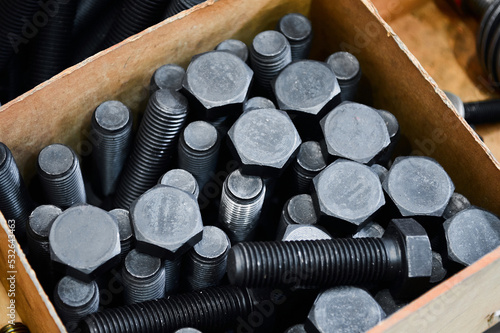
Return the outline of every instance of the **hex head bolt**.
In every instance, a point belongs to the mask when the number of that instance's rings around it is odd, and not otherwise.
[[[105,211],[99,208],[88,205],[78,205],[67,209],[56,218],[50,230],[49,239],[51,258],[54,263],[65,269],[67,274],[84,281],[91,281],[119,262],[120,246],[119,231],[115,218]]]
[[[49,203],[64,209],[78,203],[86,203],[86,194],[79,162],[77,155],[72,149],[65,145],[59,144],[52,144],[42,149],[38,156],[37,164],[38,174],[44,192]]]
[[[215,171],[218,159],[220,143],[220,138],[217,129],[209,123],[204,121],[196,121],[187,125],[183,131],[179,140],[178,149],[178,167],[188,171],[196,178],[199,188],[203,189],[205,185],[211,178]]]
[[[69,332],[77,332],[77,326],[79,321],[84,317],[92,313],[97,312],[99,305],[99,289],[97,284],[95,281],[89,282],[84,282],[69,276],[65,276],[58,282],[54,292],[54,305],[58,314],[64,323]]]
[[[371,295],[363,289],[350,286],[342,286],[329,289],[319,294],[312,307],[305,324],[306,331],[315,333],[328,332],[337,332],[341,333],[356,332],[365,332],[376,325],[387,316],[381,307]]]
[[[160,89],[168,89],[178,91],[182,90],[182,83],[184,79],[186,73],[184,69],[180,66],[176,64],[167,64],[158,68],[153,74],[151,78],[150,85],[150,95],[153,95],[153,93]]]
[[[199,195],[199,186],[197,181],[195,177],[189,172],[183,169],[172,169],[167,172],[159,179],[158,184],[165,185],[177,188],[191,194],[197,199]]]
[[[187,285],[190,290],[197,290],[218,285],[226,272],[227,259],[227,255],[231,245],[229,238],[222,230],[214,226],[205,226],[203,229],[203,237],[201,241],[197,243],[189,253],[186,264]]]
[[[358,59],[353,55],[350,52],[335,52],[327,58],[325,62],[330,66],[338,81],[341,91],[341,101],[354,101],[362,75],[361,68]]]
[[[313,179],[312,196],[313,201],[320,224],[324,226],[333,234],[352,234],[360,230],[364,225],[368,223],[373,214],[381,207],[385,204],[385,199],[381,184],[378,177],[369,167],[359,163],[347,160],[339,159],[332,163]]]
[[[125,304],[131,304],[164,297],[165,291],[165,272],[160,258],[141,253],[134,249],[127,254],[122,269],[122,277],[124,288],[124,294]]]
[[[132,114],[128,107],[118,101],[106,101],[97,107],[92,117],[91,126],[91,132],[94,136],[93,149],[91,154],[93,166],[97,178],[95,179],[96,189],[105,196],[109,196],[115,192],[120,175],[130,151],[132,142]]]
[[[49,266],[50,262],[49,234],[53,223],[58,216],[62,213],[61,209],[52,205],[40,205],[30,214],[27,226],[27,237],[28,247],[30,251],[30,255],[34,258],[33,263],[35,267]]]
[[[280,175],[293,159],[302,141],[293,123],[290,118],[285,112],[274,109],[257,109],[243,113],[233,125],[228,132],[229,139],[228,143],[233,156],[241,165],[242,173],[264,177],[276,177]]]
[[[326,167],[326,162],[322,153],[321,147],[319,143],[315,141],[306,141],[301,144],[293,165],[293,179],[294,189],[297,194],[309,193],[311,185],[312,179]]]
[[[233,39],[227,39],[218,44],[215,48],[215,50],[229,52],[239,57],[243,62],[247,63],[248,59],[249,52],[248,48],[246,44],[239,40]]]
[[[271,82],[280,72],[284,68],[292,61],[291,47],[285,36],[281,32],[269,30],[259,33],[253,40],[250,52],[250,62],[255,74],[255,81],[265,92],[270,94],[272,93]]]
[[[278,224],[278,228],[276,234],[276,239],[278,240],[282,238],[288,226],[293,225],[313,225],[317,223],[317,216],[314,207],[312,197],[308,194],[300,194],[302,195],[297,195],[291,198],[284,204],[280,220]]]
[[[361,285],[369,282],[394,281],[391,287],[392,292],[402,297],[410,297],[418,294],[430,279],[432,267],[432,257],[430,243],[424,228],[413,219],[400,219],[391,221],[383,238],[340,239],[278,242],[256,242],[240,243],[231,248],[228,258],[228,275],[230,284],[249,287],[264,287],[291,286],[297,288],[321,288],[339,285]]]
[[[218,221],[221,228],[226,231],[232,243],[240,242],[252,238],[259,219],[266,191],[266,188],[262,179],[257,176],[244,175],[239,169],[228,175],[223,184]]]
[[[248,290],[231,286],[213,287],[189,293],[175,295],[165,298],[133,304],[92,314],[84,318],[80,325],[84,332],[92,333],[111,332],[121,332],[125,326],[130,333],[138,333],[147,332],[151,333],[170,332],[189,326],[204,331],[220,332],[237,325],[238,318],[245,318],[253,311],[254,305]]]
[[[390,143],[390,138],[387,127],[383,119],[377,111],[368,106],[352,102],[343,102],[321,119],[320,124],[324,139],[321,143],[326,159],[331,161],[336,158],[343,158],[348,159],[369,165],[374,163],[376,158]]]
[[[118,226],[120,238],[120,246],[121,250],[120,253],[121,261],[123,262],[128,253],[132,250],[135,242],[135,238],[133,233],[132,226],[130,219],[130,215],[128,210],[118,208],[110,211],[109,210],[109,214],[114,216]]]
[[[251,110],[260,109],[275,109],[276,107],[272,101],[267,98],[258,96],[248,99],[243,105],[243,112],[246,112]]]
[[[184,126],[188,112],[188,105],[187,100],[181,93],[166,89],[161,89],[154,93],[150,99],[135,139],[132,151],[126,163],[119,182],[114,202],[117,207],[128,209],[131,203],[146,191],[156,184],[159,178],[169,166],[176,147],[181,130]]]
[[[183,11],[193,7],[204,2],[206,0],[172,0],[169,4],[166,10],[165,17],[166,18],[173,16]]]
[[[34,205],[29,196],[28,192],[13,156],[11,152],[7,146],[0,142],[0,210],[7,221],[8,220],[15,220],[15,235],[20,239],[25,238],[26,229],[26,225],[28,222],[28,218],[32,210]]]
[[[291,13],[282,17],[278,22],[276,30],[283,34],[290,44],[291,50],[292,61],[307,59],[309,55],[313,36],[312,26],[310,21],[304,15],[297,13]]]

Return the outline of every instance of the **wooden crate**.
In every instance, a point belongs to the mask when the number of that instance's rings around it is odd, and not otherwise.
[[[471,129],[453,111],[449,102],[433,80],[368,0],[218,0],[211,0],[148,29],[141,33],[70,68],[4,106],[0,110],[0,140],[10,147],[26,180],[30,180],[34,174],[36,157],[43,146],[62,141],[81,153],[88,142],[86,135],[92,113],[96,106],[108,99],[120,99],[136,113],[143,111],[148,95],[148,82],[153,71],[162,64],[172,62],[186,65],[194,54],[210,50],[222,40],[232,37],[249,43],[258,32],[273,28],[280,17],[289,12],[301,12],[311,17],[315,33],[312,57],[322,60],[335,51],[342,49],[354,53],[360,60],[364,74],[371,84],[375,106],[393,112],[399,119],[403,133],[407,136],[414,150],[437,159],[452,177],[458,191],[470,198],[473,203],[499,213],[500,181],[500,165]],[[500,249],[497,249],[474,264],[430,291],[374,328],[372,332],[481,331],[493,323],[492,314],[500,308],[500,285],[496,277],[500,272]],[[16,304],[18,312],[33,332],[52,332],[64,329],[53,308],[37,281],[34,273],[19,249],[18,259]],[[7,273],[7,223],[2,219],[0,236],[0,275]],[[8,288],[6,280],[2,279],[3,286]]]

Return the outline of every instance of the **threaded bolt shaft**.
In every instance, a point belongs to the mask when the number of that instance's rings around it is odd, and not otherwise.
[[[171,332],[184,327],[192,327],[204,331],[220,332],[235,325],[238,318],[246,316],[254,310],[252,300],[247,290],[230,286],[214,287],[190,293],[171,296],[166,298],[138,303],[89,315],[81,323],[84,332],[94,333],[105,332],[122,332],[125,328],[129,333],[156,332]]]
[[[313,34],[312,33],[312,27],[311,23],[304,15],[297,13],[291,13],[282,17],[278,23],[276,30],[282,33],[287,39],[290,44],[291,50],[292,61],[300,60],[308,58],[311,46]]]
[[[165,18],[167,18],[176,15],[176,14],[195,6],[204,2],[206,0],[172,0],[168,6],[166,11]]]
[[[495,99],[486,101],[472,102],[464,103],[464,110],[465,112],[464,117],[466,121],[472,124],[484,124],[491,123],[500,122],[500,100]]]
[[[293,175],[296,193],[299,194],[310,193],[311,183],[312,179],[326,167],[326,162],[322,153],[320,144],[315,141],[308,141],[301,144],[293,166]]]
[[[182,258],[182,255],[173,260],[167,260],[169,259],[164,260],[165,280],[165,295],[169,295],[172,294],[178,290]]]
[[[28,246],[30,250],[30,254],[33,259],[33,264],[36,266],[41,267],[50,265],[49,232],[53,222],[62,212],[61,208],[51,205],[40,205],[30,214],[27,226],[27,236]]]
[[[65,145],[59,144],[52,144],[42,149],[38,157],[38,173],[41,184],[49,203],[62,208],[67,208],[77,203],[86,203],[86,194],[79,162],[77,155],[72,149]]]
[[[455,0],[456,4],[461,4],[462,9],[469,11],[475,16],[480,19],[486,12],[489,6],[495,2],[495,0],[469,0],[459,1]]]

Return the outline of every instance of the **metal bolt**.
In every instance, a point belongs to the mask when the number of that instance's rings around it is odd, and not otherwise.
[[[309,193],[310,191],[312,179],[326,167],[326,162],[322,153],[320,144],[315,141],[306,141],[301,144],[293,166],[293,182],[296,194]]]
[[[429,282],[432,284],[436,284],[444,280],[447,274],[447,270],[444,267],[442,258],[440,254],[434,251],[432,251],[432,271],[431,276]]]
[[[276,235],[276,240],[282,239],[288,226],[293,225],[313,225],[317,223],[317,217],[311,196],[308,194],[300,194],[302,195],[297,195],[289,199],[285,204],[283,208]]]
[[[150,332],[149,333],[171,332],[181,328],[189,326],[205,331],[221,332],[230,327],[236,326],[238,318],[248,316],[255,308],[248,290],[230,286],[214,287],[190,293],[175,295],[165,298],[133,304],[92,314],[84,318],[81,324],[83,330],[90,333],[109,332],[122,332],[123,327],[127,327],[129,333],[134,333]]]
[[[243,105],[243,112],[245,112],[256,109],[274,109],[276,108],[273,102],[270,100],[264,97],[256,96],[258,97],[253,97],[247,100]]]
[[[132,114],[128,107],[118,101],[106,101],[97,107],[92,117],[91,128],[91,132],[94,136],[92,155],[93,168],[97,178],[95,182],[96,186],[104,196],[108,196],[114,193],[118,184],[118,180],[130,150],[132,142]]]
[[[379,178],[381,183],[383,183],[385,180],[389,171],[383,166],[378,164],[374,164],[370,166],[371,170],[375,172]]]
[[[330,67],[336,76],[341,92],[341,101],[353,101],[357,92],[362,73],[358,59],[355,56],[348,52],[336,52],[329,56],[325,61]]]
[[[388,165],[392,158],[392,156],[400,138],[400,127],[396,117],[391,113],[385,110],[380,110],[376,109],[377,113],[381,116],[385,123],[387,127],[390,139],[390,144],[380,153],[378,157],[376,157],[377,163],[384,165]]]
[[[184,126],[188,112],[188,105],[187,100],[181,93],[166,89],[161,89],[154,93],[150,99],[135,139],[133,149],[125,166],[116,193],[115,206],[127,209],[134,200],[157,183],[159,177],[163,174],[170,164],[181,130]]]
[[[444,219],[448,219],[450,218],[459,212],[472,206],[470,202],[466,197],[461,194],[454,192],[451,197],[442,215]]]
[[[179,168],[189,171],[195,177],[200,188],[203,189],[205,185],[211,178],[215,171],[219,152],[220,138],[217,129],[206,121],[196,121],[187,125],[183,131],[179,140],[178,149],[178,164]]]
[[[0,142],[0,209],[6,220],[15,220],[15,235],[21,239],[25,237],[26,229],[28,218],[34,206],[29,195],[16,163],[11,152],[7,146]]]
[[[323,292],[317,297],[305,323],[306,331],[315,333],[328,332],[337,332],[341,333],[358,332],[365,332],[376,325],[386,317],[386,314],[373,297],[366,291],[360,288],[349,286],[344,286],[329,289]]]
[[[400,219],[391,221],[383,238],[338,239],[282,242],[256,242],[240,243],[231,248],[228,258],[228,276],[231,284],[240,286],[259,287],[292,286],[302,288],[315,288],[339,285],[357,285],[369,282],[393,281],[391,288],[395,294],[408,297],[418,294],[428,284],[432,269],[432,257],[430,243],[424,228],[413,219]]]
[[[177,333],[200,333],[202,332],[198,330],[193,328],[184,328],[180,329],[174,332]]]
[[[313,35],[311,22],[304,15],[297,13],[291,13],[282,17],[279,21],[276,30],[282,33],[286,38],[290,44],[291,50],[292,61],[307,59],[310,51]]]
[[[187,278],[187,282],[190,290],[197,290],[218,285],[226,272],[227,255],[231,245],[229,238],[221,229],[213,226],[205,226],[203,229],[203,237],[201,241],[197,243],[189,253],[186,270]]]
[[[182,83],[186,74],[185,70],[180,66],[176,64],[167,64],[158,68],[154,73],[151,78],[150,85],[150,95],[153,95],[153,93],[160,89],[168,89],[178,91],[182,90]]]
[[[54,221],[62,212],[61,208],[51,205],[43,205],[38,207],[30,214],[27,226],[27,235],[28,245],[30,252],[30,256],[34,259],[32,263],[37,267],[41,267],[45,266],[45,269],[50,263],[50,257],[49,238],[50,230]]]
[[[38,156],[38,173],[41,184],[49,203],[64,209],[78,203],[86,203],[86,194],[78,158],[76,154],[72,149],[65,145],[59,144],[52,144],[42,149]]]
[[[375,222],[369,222],[355,234],[354,233],[353,238],[382,238],[385,232],[385,230],[382,226]]]
[[[286,330],[285,333],[307,333],[305,329],[304,324],[299,324],[291,327]]]
[[[122,277],[124,288],[125,304],[131,304],[159,298],[163,297],[165,293],[165,272],[160,258],[141,253],[134,249],[129,252],[126,256],[122,270]]]
[[[167,18],[176,15],[176,14],[193,7],[204,2],[206,0],[172,0],[169,4],[166,11],[165,18]]]
[[[408,304],[406,301],[402,301],[393,297],[390,292],[389,289],[382,289],[375,294],[374,298],[377,302],[382,308],[386,314],[388,316],[389,316],[396,312]]]
[[[165,173],[159,180],[158,184],[165,185],[177,188],[191,194],[197,199],[199,195],[199,186],[197,181],[195,177],[189,172],[183,169],[172,169]]]
[[[242,61],[246,63],[248,60],[248,55],[249,53],[248,48],[245,43],[239,40],[233,39],[227,39],[218,44],[215,49],[216,50],[229,52],[239,57]]]
[[[121,261],[123,262],[125,258],[134,246],[135,240],[130,219],[130,215],[128,210],[118,208],[113,210],[109,211],[109,214],[115,217],[118,226],[120,238],[120,244],[121,252],[120,250]]]
[[[445,93],[455,107],[459,116],[463,117],[468,123],[472,125],[479,124],[484,124],[500,122],[500,111],[499,113],[500,100],[496,99],[481,101],[464,103],[460,98],[460,97],[450,92],[445,91]]]
[[[289,225],[286,229],[282,239],[282,241],[293,241],[308,240],[312,240],[333,239],[323,228],[317,226],[309,225]]]
[[[99,291],[96,281],[84,282],[69,276],[65,276],[59,281],[54,292],[54,305],[60,317],[64,323],[68,331],[72,332],[76,331],[78,322],[84,317],[89,314],[97,312],[99,304]]]
[[[250,60],[252,67],[255,72],[255,77],[256,83],[268,93],[272,93],[270,81],[275,78],[280,72],[284,68],[292,61],[291,48],[289,43],[285,36],[281,33],[276,31],[269,30],[259,33],[253,40],[250,52]]]
[[[179,286],[179,280],[181,272],[181,268],[182,256],[180,256],[173,260],[167,260],[169,259],[164,260],[165,282],[165,295],[169,295],[175,293]]]
[[[223,184],[219,213],[219,224],[227,233],[232,243],[240,242],[251,238],[256,227],[262,208],[266,191],[266,188],[263,181],[260,177],[244,175],[239,169],[228,175]]]

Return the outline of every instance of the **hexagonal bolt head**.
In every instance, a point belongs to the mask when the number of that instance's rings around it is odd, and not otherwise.
[[[400,157],[396,158],[388,174],[383,183],[383,188],[397,208],[402,216],[441,216],[446,208],[455,188],[452,181],[446,172],[437,161],[428,157]]]
[[[499,246],[500,246],[500,219],[493,214],[485,210],[473,207],[461,211],[445,221],[443,225],[445,233],[447,245],[448,258],[454,262],[464,266],[470,265]]]
[[[242,173],[252,175],[264,177],[270,177],[279,176],[294,158],[302,141],[293,123],[290,118],[285,112],[274,109],[258,109],[244,112],[234,124],[228,132],[229,141],[228,142],[233,155],[241,164]]]
[[[321,129],[325,140],[321,142],[326,159],[331,161],[337,158],[343,158],[348,159],[369,165],[376,162],[376,158],[390,143],[390,138],[387,127],[384,121],[377,111],[372,108],[365,105],[351,102],[343,102],[324,117],[320,122]]]
[[[312,196],[320,223],[334,234],[339,233],[354,233],[358,231],[366,224],[371,216],[381,207],[385,204],[385,200],[381,184],[377,175],[369,167],[359,163],[342,159],[338,159],[327,167],[313,179]]]
[[[114,266],[119,261],[120,249],[120,238],[119,234],[118,223],[112,215],[101,209],[90,205],[80,204],[80,205],[69,208],[59,215],[54,222],[50,230],[49,239],[51,258],[57,266],[63,265],[66,270],[67,274],[84,281],[90,281],[94,279],[102,273]]]
[[[203,225],[200,210],[196,199],[193,195],[179,189],[173,187],[162,185],[157,185],[146,192],[133,202],[130,208],[130,213],[135,235],[137,242],[136,248],[140,251],[158,257],[173,260],[180,256],[201,240],[202,236]]]
[[[190,99],[190,106],[197,111],[202,113],[202,117],[207,120],[213,120],[225,116],[229,116],[241,113],[243,103],[247,98],[253,77],[253,72],[245,62],[235,55],[225,51],[210,51],[193,57],[187,69],[183,83],[183,87]]]

